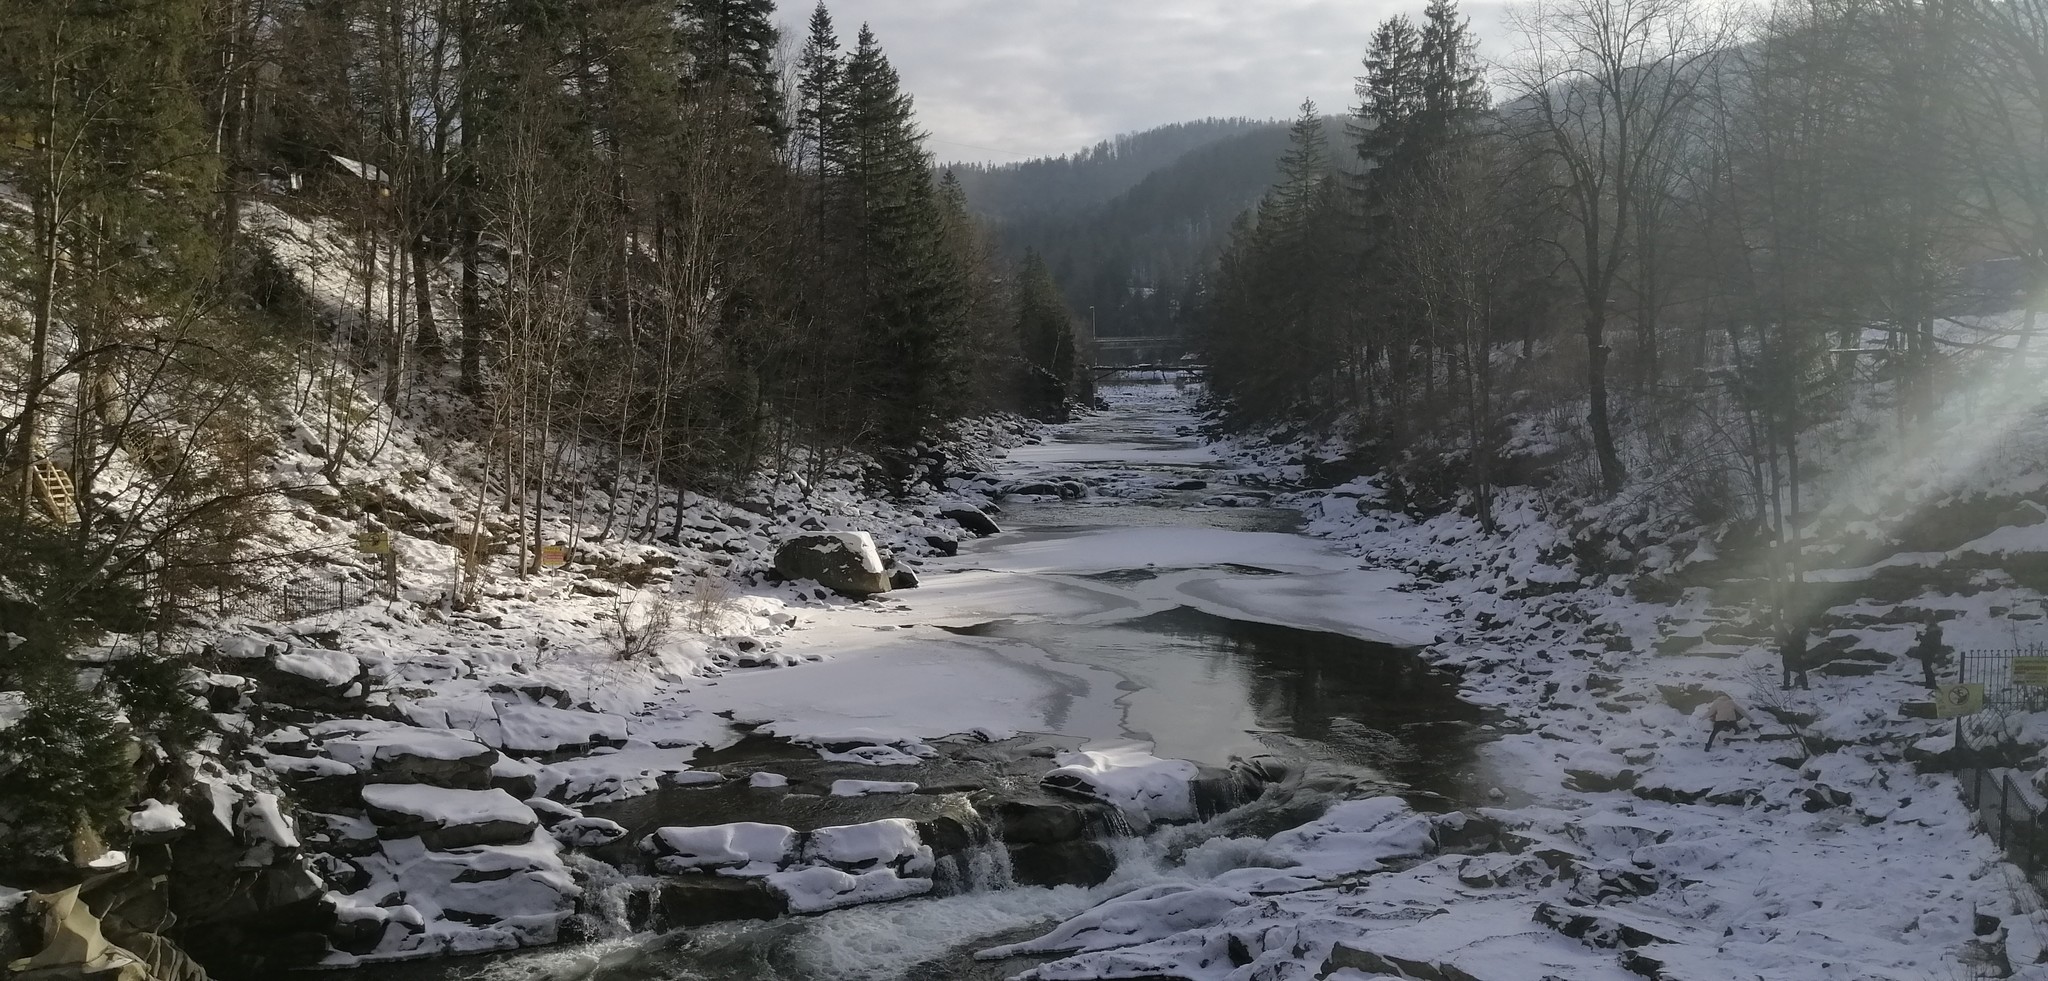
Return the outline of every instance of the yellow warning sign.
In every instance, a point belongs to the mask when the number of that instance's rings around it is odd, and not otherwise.
[[[355,545],[357,551],[366,554],[388,554],[391,550],[391,540],[389,531],[360,533],[356,536]]]
[[[544,568],[559,568],[565,565],[567,560],[567,551],[565,546],[557,545],[548,545],[541,548],[539,556],[539,565]]]
[[[2048,656],[2023,656],[2013,658],[2011,662],[2011,680],[2012,684],[2048,688]]]
[[[1983,709],[1985,700],[1985,687],[1982,683],[1944,684],[1936,689],[1934,699],[1937,718],[1955,718],[1975,714]]]

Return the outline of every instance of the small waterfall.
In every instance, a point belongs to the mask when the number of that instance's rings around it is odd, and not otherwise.
[[[1145,832],[1133,825],[1126,814],[1119,808],[1112,806],[1104,806],[1092,810],[1089,819],[1091,837],[1106,839],[1134,838],[1141,835]]]
[[[635,920],[644,921],[653,884],[644,877],[631,875],[610,863],[573,851],[565,851],[561,857],[583,890],[582,900],[567,932],[577,941],[593,941],[619,939],[636,933]]]
[[[940,897],[1009,889],[1015,886],[1010,850],[1000,836],[1000,828],[974,807],[968,805],[958,817],[951,819],[965,835],[966,845],[937,857],[933,892]]]

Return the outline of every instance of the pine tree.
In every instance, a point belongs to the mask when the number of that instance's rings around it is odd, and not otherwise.
[[[829,148],[837,132],[843,67],[839,41],[829,12],[821,1],[809,18],[807,39],[799,57],[794,142],[794,155],[799,171],[811,173],[822,181],[826,176],[826,162],[834,154]]]
[[[1026,378],[1021,387],[1026,412],[1041,418],[1057,418],[1063,416],[1077,362],[1072,322],[1049,269],[1036,251],[1027,250],[1018,271],[1015,328],[1023,357]]]
[[[841,136],[828,146],[828,201],[844,228],[858,294],[857,330],[867,355],[870,403],[880,412],[880,438],[885,447],[911,449],[944,410],[956,379],[957,353],[947,345],[957,331],[962,279],[954,257],[942,248],[944,221],[909,96],[901,91],[899,78],[869,27],[864,24],[843,72],[837,103]]]
[[[681,0],[680,13],[685,32],[685,48],[689,55],[688,80],[693,90],[701,94],[723,89],[727,96],[749,106],[756,126],[779,136],[784,130],[783,95],[772,61],[781,34],[773,23],[774,0]]]
[[[1417,152],[1421,157],[1444,151],[1458,138],[1470,131],[1490,104],[1479,66],[1475,40],[1469,33],[1469,19],[1459,14],[1455,0],[1429,0],[1418,40],[1417,59],[1421,70],[1420,107],[1415,119]]]
[[[1366,187],[1382,183],[1402,171],[1403,151],[1415,116],[1424,111],[1422,50],[1420,35],[1405,15],[1384,20],[1374,32],[1364,63],[1367,73],[1358,79],[1357,93],[1361,101],[1356,111],[1357,122],[1352,131],[1367,170]]]
[[[1280,182],[1267,205],[1262,207],[1262,222],[1301,230],[1326,202],[1332,171],[1328,139],[1322,116],[1313,100],[1304,100],[1290,131],[1290,146],[1280,162]]]

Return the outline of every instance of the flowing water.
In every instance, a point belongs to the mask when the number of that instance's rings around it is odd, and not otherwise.
[[[1256,838],[1312,819],[1335,798],[1371,792],[1405,793],[1420,807],[1439,808],[1479,800],[1488,784],[1474,749],[1490,728],[1480,710],[1458,699],[1456,679],[1429,669],[1414,652],[1326,632],[1233,619],[1182,607],[1115,620],[999,619],[954,629],[956,634],[1020,643],[1062,663],[1113,674],[1126,737],[1151,743],[1156,754],[1216,765],[1251,755],[1278,756],[1309,775],[1208,822],[1110,842],[1119,864],[1111,881],[1095,887],[1007,887],[996,846],[975,869],[955,870],[953,893],[770,922],[735,923],[422,970],[379,972],[379,978],[600,979],[607,981],[929,981],[1009,977],[1031,962],[979,963],[970,956],[975,949],[1031,936],[1130,888],[1166,880],[1202,880],[1233,868],[1265,864]],[[1000,518],[1011,532],[968,551],[985,555],[1045,535],[1073,536],[1126,527],[1179,527],[1268,532],[1298,528],[1296,513],[1261,505],[1268,491],[1221,470],[1186,430],[1192,421],[1178,405],[1143,399],[1062,429],[1056,444],[1018,453],[1019,464],[1042,475],[1089,481],[1113,492],[1070,501],[1009,504]],[[641,834],[687,807],[694,823],[771,819],[801,827],[944,809],[944,796],[817,803],[768,816],[750,813],[744,795],[680,791],[692,800],[656,796],[603,812]],[[1005,756],[965,754],[935,763],[941,782],[957,771],[982,788],[1019,779]],[[808,750],[751,741],[702,763],[798,766]],[[1107,583],[1140,581],[1161,574],[1146,555],[1130,555],[1127,569],[1091,572],[1075,578]],[[1046,733],[1041,739],[1071,746],[1100,733]],[[1114,488],[1147,487],[1159,490],[1116,497]],[[1239,567],[1244,577],[1284,573]]]

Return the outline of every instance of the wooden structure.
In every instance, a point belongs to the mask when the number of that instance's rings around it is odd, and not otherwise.
[[[31,485],[37,502],[52,521],[64,526],[78,524],[79,518],[74,484],[69,472],[46,457],[39,457],[31,466]]]

